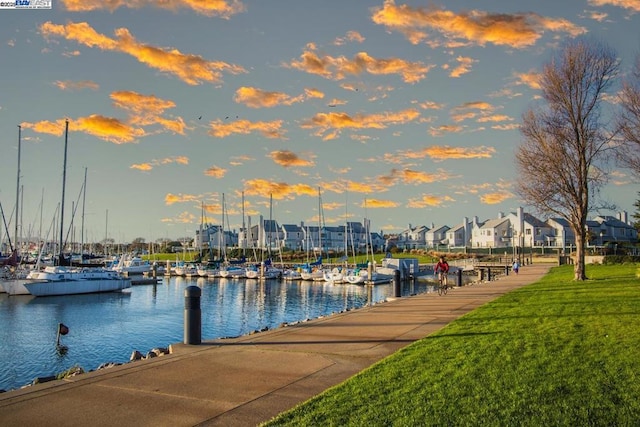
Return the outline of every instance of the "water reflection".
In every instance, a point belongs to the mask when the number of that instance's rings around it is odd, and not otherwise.
[[[294,282],[224,279],[207,279],[165,278],[161,283],[136,286],[123,293],[117,293],[36,298],[29,296],[11,296],[0,294],[0,384],[0,389],[13,389],[28,383],[38,376],[49,376],[78,365],[87,370],[95,369],[104,362],[126,363],[134,350],[145,353],[156,347],[166,347],[171,344],[183,341],[184,303],[184,291],[187,286],[195,285],[201,288],[202,330],[203,340],[244,335],[254,331],[277,328],[285,323],[293,323],[378,303],[393,296],[393,284],[371,286],[330,284],[323,282]],[[424,282],[402,284],[402,296],[430,291],[430,285]],[[57,323],[63,323],[69,327],[69,334],[61,338],[61,348],[56,347]]]

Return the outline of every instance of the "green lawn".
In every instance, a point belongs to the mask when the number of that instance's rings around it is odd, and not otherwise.
[[[611,266],[587,265],[588,282],[573,282],[573,266],[556,267],[541,281],[510,293],[462,317],[445,328],[407,347],[332,389],[277,417],[265,425],[318,426],[454,426],[477,425],[502,426],[640,426],[640,281],[636,276],[637,264]]]

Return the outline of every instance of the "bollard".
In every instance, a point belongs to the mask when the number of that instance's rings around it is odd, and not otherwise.
[[[373,284],[373,265],[371,261],[369,261],[367,265],[367,277],[369,281]]]
[[[491,268],[487,268],[487,281],[491,281]]]
[[[462,286],[462,269],[458,269],[456,273],[456,276],[457,286],[460,287]]]
[[[185,290],[184,328],[184,344],[193,345],[197,345],[201,344],[201,310],[200,305],[201,289],[197,286],[188,286]]]
[[[478,281],[482,282],[484,279],[484,270],[481,268],[479,268],[478,271]]]
[[[394,275],[394,293],[395,297],[401,297],[401,287],[400,272],[399,270],[395,270]]]
[[[507,266],[509,265],[505,266],[505,275],[508,276],[509,274],[509,266]]]

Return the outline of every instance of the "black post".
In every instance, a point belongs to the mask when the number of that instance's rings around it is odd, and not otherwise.
[[[201,344],[201,310],[200,305],[201,289],[197,286],[188,286],[185,290],[184,328],[184,344],[193,345],[197,345]]]
[[[491,268],[488,267],[487,270],[487,281],[491,281]]]
[[[400,272],[399,270],[395,270],[394,275],[394,293],[395,297],[401,297],[401,287]]]
[[[458,269],[456,272],[456,276],[457,286],[460,287],[462,286],[462,269]]]

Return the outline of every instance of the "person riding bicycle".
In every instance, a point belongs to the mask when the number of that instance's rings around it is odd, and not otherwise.
[[[446,287],[448,283],[447,277],[449,269],[449,266],[447,262],[444,257],[440,257],[440,259],[435,268],[434,273],[438,274],[440,285],[444,284]]]

